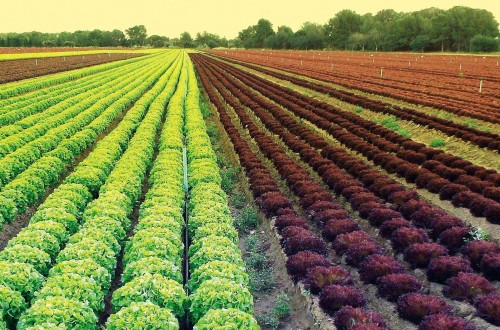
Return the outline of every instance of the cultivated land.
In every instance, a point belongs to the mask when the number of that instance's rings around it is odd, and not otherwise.
[[[4,328],[9,329],[125,329],[134,324],[148,324],[151,329],[447,329],[493,329],[500,326],[500,173],[500,77],[497,57],[379,53],[218,50],[205,52],[169,50],[0,85],[0,222],[5,225],[0,235],[0,296]]]

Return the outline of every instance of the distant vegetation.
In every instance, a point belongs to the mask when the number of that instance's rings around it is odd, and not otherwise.
[[[418,52],[431,51],[491,52],[499,50],[499,24],[491,12],[483,9],[477,9],[461,6],[457,6],[447,10],[432,8],[407,13],[386,9],[374,14],[361,15],[351,10],[342,10],[324,24],[305,22],[299,30],[294,31],[288,26],[278,26],[276,30],[268,19],[260,19],[257,23],[240,31],[235,39],[229,40],[216,34],[205,32],[199,33],[193,38],[190,33],[184,32],[177,38],[155,35],[148,36],[144,25],[138,25],[130,28],[123,32],[119,30],[107,31],[98,30],[54,33],[29,32],[23,33],[0,33],[0,47],[98,46],[103,47],[132,46],[202,48],[228,47],[282,49],[298,49],[302,50],[319,49],[361,50],[374,51],[414,51]]]

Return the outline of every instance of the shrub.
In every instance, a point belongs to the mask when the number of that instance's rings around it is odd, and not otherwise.
[[[390,238],[391,235],[398,229],[404,227],[410,227],[412,226],[410,222],[402,218],[394,218],[394,219],[387,221],[386,221],[380,226],[379,231],[380,235],[385,238]]]
[[[316,266],[308,269],[306,277],[304,281],[305,287],[311,291],[312,293],[317,294],[325,287],[331,285],[353,285],[353,280],[350,275],[346,270],[341,267],[337,266],[326,267],[322,266]]]
[[[417,330],[472,330],[477,329],[464,319],[464,318],[452,316],[445,314],[435,314],[433,315],[426,316],[420,324]]]
[[[334,317],[335,321],[335,326],[340,330],[345,330],[352,329],[353,326],[357,325],[372,324],[384,328],[387,326],[380,314],[373,312],[364,310],[361,308],[355,308],[350,306],[346,306],[341,309],[335,313]]]
[[[442,291],[446,296],[456,300],[467,300],[471,302],[478,296],[485,295],[494,292],[495,288],[487,279],[480,275],[471,273],[465,273],[461,272],[456,276],[448,279],[446,282],[447,287]]]
[[[259,330],[260,328],[257,322],[252,315],[244,312],[240,310],[232,308],[226,309],[213,309],[207,312],[196,324],[193,329],[196,330],[227,329],[238,329]]]
[[[322,224],[327,222],[330,220],[336,220],[345,219],[349,217],[348,213],[343,210],[327,210],[319,212],[313,216],[314,219],[317,223]]]
[[[500,253],[488,253],[484,255],[480,263],[480,268],[485,277],[493,281],[497,281],[500,280]]]
[[[414,268],[424,268],[428,266],[432,259],[434,259],[438,257],[447,255],[447,251],[446,248],[439,244],[435,243],[418,243],[410,246],[404,251],[404,259],[411,264]]]
[[[497,243],[480,240],[475,240],[465,245],[461,250],[462,254],[468,258],[471,262],[474,267],[478,267],[480,263],[483,256],[487,253],[500,253],[500,247]]]
[[[113,293],[112,302],[113,308],[116,313],[122,308],[130,306],[135,302],[145,302],[149,301],[161,307],[171,310],[175,316],[180,317],[184,315],[188,300],[183,288],[181,284],[157,274],[147,274],[138,277],[127,283]]]
[[[419,209],[413,213],[410,217],[410,219],[415,226],[420,227],[427,228],[431,219],[444,215],[445,215],[444,211],[441,210],[433,207],[426,207],[424,206]]]
[[[410,218],[413,214],[414,213],[424,207],[429,206],[427,205],[429,204],[424,201],[414,199],[408,201],[399,207],[399,211],[406,219]]]
[[[329,314],[333,316],[335,312],[339,310],[345,306],[357,307],[361,307],[365,305],[366,301],[363,295],[362,291],[352,286],[332,285],[324,288],[321,293],[319,298],[320,302],[320,306]]]
[[[322,233],[325,238],[330,241],[333,241],[338,235],[347,233],[359,230],[360,228],[357,222],[351,219],[342,219],[338,220],[334,219],[326,222],[323,228]]]
[[[215,278],[204,282],[203,282],[194,293],[190,296],[191,304],[189,311],[190,313],[190,317],[194,324],[209,311],[212,309],[221,309],[234,308],[247,313],[251,313],[253,308],[253,299],[248,289],[238,284],[225,279],[219,279]]]
[[[379,254],[383,254],[383,250],[377,243],[370,241],[362,241],[349,246],[345,253],[346,257],[346,263],[353,266],[358,266],[362,262],[368,257],[372,255]]]
[[[364,261],[360,265],[359,269],[360,277],[363,281],[370,283],[374,283],[381,277],[389,274],[404,273],[404,266],[395,259],[393,257],[381,255],[374,255],[369,257]]]
[[[89,306],[82,302],[62,297],[46,297],[48,298],[36,300],[32,306],[22,315],[17,325],[17,329],[24,330],[32,326],[48,323],[58,326],[65,327],[69,325],[75,329],[97,329],[97,317]]]
[[[125,329],[133,325],[135,327],[139,327],[154,330],[154,329],[175,330],[179,329],[179,322],[170,310],[160,307],[148,301],[146,302],[133,302],[130,306],[123,308],[115,314],[111,314],[106,324],[106,329],[113,330]]]
[[[426,232],[422,229],[415,228],[409,227],[403,227],[396,230],[391,236],[391,241],[393,248],[397,251],[402,251],[408,247],[414,244],[427,242],[429,239]]]
[[[65,228],[63,224],[48,220],[47,221],[43,221],[36,223],[31,224],[27,227],[20,232],[22,232],[29,229],[35,231],[39,230],[40,231],[44,231],[50,234],[55,237],[60,245],[64,242],[66,242],[68,238],[68,233]]]
[[[429,280],[440,283],[444,283],[448,279],[457,275],[461,272],[471,272],[473,271],[468,260],[461,257],[455,256],[443,256],[434,259],[430,262],[427,271],[427,276]]]
[[[226,261],[234,264],[243,266],[244,264],[242,260],[240,251],[236,245],[234,245],[233,248],[222,249],[212,246],[206,248],[202,248],[197,251],[190,259],[190,268],[193,272],[202,265],[207,263],[211,261]]]
[[[327,267],[331,266],[331,262],[323,256],[319,254],[307,251],[302,251],[292,256],[287,259],[286,265],[288,272],[292,277],[295,281],[299,281],[305,277],[308,270],[309,269],[316,266],[322,266]]]
[[[401,295],[409,293],[418,292],[422,290],[422,283],[415,277],[411,275],[405,274],[390,274],[379,278],[378,283],[378,291],[381,296],[386,299],[390,301],[395,302]]]
[[[475,301],[475,305],[477,309],[477,314],[489,322],[497,326],[500,326],[500,295],[495,293],[491,294],[480,297]]]
[[[426,316],[441,313],[447,314],[451,313],[451,307],[442,298],[432,295],[427,295],[419,293],[410,293],[402,296],[398,299],[397,306],[397,311],[402,317],[415,323],[419,323]]]
[[[337,254],[341,255],[351,246],[362,241],[372,241],[372,238],[365,232],[361,230],[357,230],[359,231],[354,231],[349,233],[341,234],[336,237],[332,245]]]
[[[439,192],[439,196],[441,200],[451,200],[455,194],[457,194],[463,191],[470,191],[468,190],[470,189],[463,185],[459,184],[449,183],[442,187]]]

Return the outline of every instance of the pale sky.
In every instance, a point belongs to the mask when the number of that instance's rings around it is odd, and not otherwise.
[[[500,1],[494,0],[344,0],[244,0],[220,0],[214,1],[197,0],[0,0],[0,32],[25,32],[29,31],[54,32],[100,29],[105,30],[119,29],[123,31],[129,27],[141,24],[145,25],[149,35],[156,34],[177,38],[183,31],[189,31],[194,38],[196,32],[205,31],[225,36],[229,39],[236,37],[238,32],[247,27],[255,24],[261,18],[269,19],[273,24],[274,29],[281,25],[288,25],[295,31],[306,21],[323,24],[342,9],[351,9],[360,14],[375,13],[382,9],[391,9],[408,12],[431,7],[446,9],[459,5],[490,10],[499,22],[500,20]]]

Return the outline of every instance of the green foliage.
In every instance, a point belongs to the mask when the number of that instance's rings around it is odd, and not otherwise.
[[[35,247],[25,245],[17,244],[19,245],[8,246],[4,250],[0,252],[0,260],[6,261],[27,263],[33,265],[37,271],[44,275],[46,275],[51,264],[51,260],[50,255],[43,251]]]
[[[148,301],[146,302],[133,302],[127,307],[123,308],[115,314],[112,314],[106,324],[106,329],[111,330],[121,330],[125,329],[134,330],[176,330],[180,328],[176,318],[169,309],[162,308]]]
[[[231,329],[259,330],[260,328],[256,320],[251,315],[240,310],[232,308],[226,309],[213,309],[207,312],[196,324],[193,329],[198,330]]]
[[[195,235],[193,238],[193,242],[196,242],[204,238],[212,235],[225,237],[232,241],[234,244],[238,244],[239,240],[238,237],[238,233],[234,227],[229,223],[208,223],[210,224],[200,226],[197,230]]]
[[[74,300],[63,297],[46,297],[48,298],[36,300],[34,304],[22,315],[17,325],[17,329],[24,330],[32,326],[47,324],[52,324],[52,326],[65,326],[72,329],[80,329],[91,330],[98,329],[97,324],[97,317],[88,305],[79,301]]]
[[[435,148],[437,148],[445,146],[446,142],[443,139],[439,138],[434,138],[429,142],[429,146]]]
[[[161,307],[171,310],[175,316],[180,318],[184,315],[188,300],[182,285],[175,281],[165,278],[158,274],[147,274],[138,277],[127,283],[113,293],[112,304],[115,312],[124,307],[130,306],[134,302],[144,302],[149,301]]]
[[[52,278],[68,274],[75,274],[93,279],[104,291],[109,289],[111,280],[111,274],[103,267],[98,264],[92,259],[88,258],[89,259],[63,261],[57,264],[49,271],[49,277]],[[86,267],[82,267],[83,264]]]
[[[68,244],[59,254],[57,258],[57,262],[74,260],[93,259],[98,264],[104,268],[109,272],[113,272],[116,265],[116,260],[114,251],[104,243],[90,238],[86,238],[74,244]]]
[[[468,233],[472,236],[469,238],[465,238],[465,242],[467,243],[476,240],[481,240],[488,241],[490,240],[490,236],[487,231],[484,230],[480,228],[476,228],[474,229],[470,229],[472,230]]]
[[[43,231],[50,234],[56,238],[59,245],[60,245],[64,242],[66,242],[68,238],[68,234],[63,224],[49,220],[43,221],[31,224],[19,232],[21,233],[25,231]]]
[[[248,276],[245,271],[245,268],[241,266],[232,264],[225,261],[213,261],[205,264],[201,266],[191,274],[189,282],[189,287],[191,292],[195,292],[200,285],[201,284],[208,280],[216,278],[222,279],[226,279],[244,286],[248,286],[249,280]]]
[[[131,281],[135,278],[147,274],[152,274],[150,275],[158,274],[164,277],[164,278],[171,279],[179,283],[183,283],[183,276],[182,278],[181,268],[172,262],[158,257],[146,257],[130,263],[126,266],[121,279],[123,283],[127,283]]]
[[[21,314],[27,307],[26,301],[23,297],[20,292],[12,290],[11,288],[4,285],[0,285],[0,315],[2,315],[4,320],[8,321],[10,323],[18,319]]]
[[[18,235],[10,240],[7,246],[12,247],[16,245],[22,245],[29,246],[40,249],[49,255],[53,260],[55,258],[60,249],[59,242],[57,238],[50,234],[44,231],[38,230],[26,229],[21,231]]]
[[[63,274],[63,273],[48,278],[41,290],[36,293],[36,299],[42,299],[52,297],[62,297],[78,301],[85,301],[96,313],[100,313],[104,308],[104,293],[98,283],[92,278],[72,273]]]
[[[0,225],[2,225],[4,221],[5,222],[10,223],[14,220],[18,213],[18,211],[15,202],[10,198],[1,194],[0,195]]]
[[[44,279],[44,277],[30,264],[18,262],[0,261],[0,283],[15,291],[19,292],[30,301],[34,294],[40,287]]]
[[[274,310],[275,315],[280,319],[282,319],[290,315],[291,311],[290,306],[289,308],[290,298],[286,293],[280,292],[282,293],[278,294],[275,301]]]
[[[360,113],[364,112],[363,111],[361,107],[357,106],[354,108],[354,112],[359,114]]]
[[[471,50],[474,52],[494,52],[499,50],[499,45],[498,41],[495,37],[482,35],[483,34],[476,34],[471,40]]]
[[[190,312],[190,319],[196,324],[198,320],[206,314],[210,309],[221,309],[234,308],[247,313],[251,313],[253,308],[253,301],[252,296],[248,290],[243,286],[225,279],[213,278],[202,283],[194,293],[190,297],[191,301]]]
[[[235,246],[232,248],[225,249],[221,249],[216,246],[207,246],[199,249],[190,259],[190,268],[193,272],[201,266],[211,261],[226,261],[237,265],[244,266],[239,249]]]
[[[247,205],[241,210],[236,218],[235,224],[236,228],[240,231],[247,232],[254,229],[259,225],[260,221],[259,216],[255,208],[251,205]]]
[[[75,233],[78,227],[78,221],[75,215],[71,214],[67,212],[63,209],[53,208],[49,208],[45,209],[42,209],[36,212],[30,220],[30,225],[35,223],[49,220],[55,222],[63,224],[67,230],[70,234]]]

